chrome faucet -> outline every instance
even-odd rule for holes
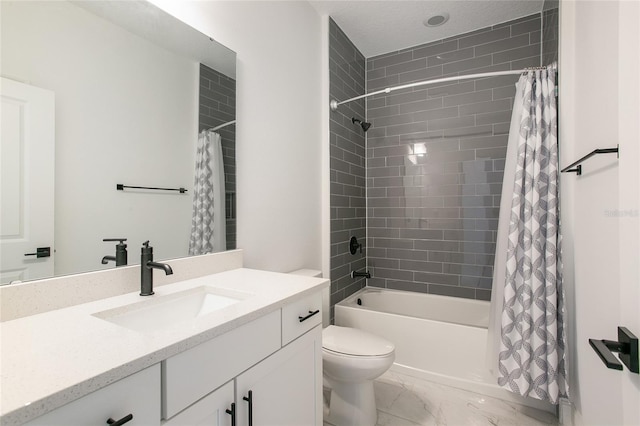
[[[149,246],[149,241],[145,241],[141,250],[141,296],[149,296],[154,294],[153,287],[153,269],[160,269],[164,270],[165,274],[169,275],[173,274],[172,268],[168,264],[156,262],[153,261],[153,248]]]

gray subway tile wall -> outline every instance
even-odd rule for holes
[[[542,17],[543,21],[542,28],[542,40],[543,44],[542,48],[543,64],[550,64],[555,61],[558,61],[558,32],[559,10],[559,0],[544,0]]]
[[[330,150],[331,278],[330,315],[333,322],[335,304],[365,286],[366,282],[364,278],[352,279],[350,275],[351,271],[363,271],[366,267],[366,191],[365,168],[366,164],[365,135],[361,128],[350,121],[353,116],[364,121],[365,115],[365,104],[362,100],[341,106],[338,111],[331,112],[330,123]],[[330,20],[329,37],[330,99],[344,100],[365,93],[365,58],[342,31],[334,21]],[[358,250],[354,256],[349,252],[349,240],[354,235],[363,246],[362,253]]]
[[[367,119],[373,124],[367,135],[367,211],[368,217],[367,262],[372,275],[367,285],[450,296],[490,300],[497,224],[508,131],[517,76],[503,76],[418,87],[393,94],[370,97],[367,106]],[[440,41],[367,59],[367,92],[379,90],[393,85],[449,76],[541,66],[541,14],[536,14]]]
[[[199,131],[212,128],[236,119],[236,83],[234,79],[204,65],[200,64],[199,118]],[[236,249],[237,227],[235,211],[236,195],[236,125],[230,125],[218,130],[222,140],[223,158],[225,176],[226,206],[226,237],[227,249]]]

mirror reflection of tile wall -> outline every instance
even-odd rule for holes
[[[204,65],[200,63],[199,126],[199,131],[215,127],[228,122],[235,120],[236,88],[236,83],[234,79]],[[228,250],[236,249],[236,215],[235,202],[236,198],[235,145],[236,125],[228,125],[216,131],[221,135],[225,176],[226,204],[226,241]]]
[[[558,45],[559,41],[558,37],[559,19],[559,0],[545,0],[542,15],[542,65],[550,64],[555,61],[558,61]]]

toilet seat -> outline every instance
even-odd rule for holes
[[[323,330],[322,342],[323,350],[333,353],[345,356],[364,357],[384,357],[394,352],[395,348],[394,344],[382,338],[361,330],[349,327],[343,327],[331,325]]]

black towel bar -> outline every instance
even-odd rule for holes
[[[125,188],[138,189],[154,190],[173,191],[178,191],[181,193],[186,193],[187,189],[180,187],[182,188],[169,188],[151,187],[133,186],[129,186],[121,184],[117,184],[116,188],[121,191],[125,189]]]
[[[561,172],[576,172],[577,176],[582,174],[582,166],[579,164],[595,155],[599,154],[614,153],[619,153],[619,146],[615,147],[617,148],[596,149],[568,166],[561,170]],[[572,169],[575,165],[577,167]]]
[[[622,370],[624,364],[632,373],[639,374],[640,370],[639,349],[638,338],[625,327],[618,327],[618,340],[614,341],[599,339],[589,339],[589,343],[594,350],[606,366],[611,369]],[[619,361],[613,354],[613,352],[619,352]]]

